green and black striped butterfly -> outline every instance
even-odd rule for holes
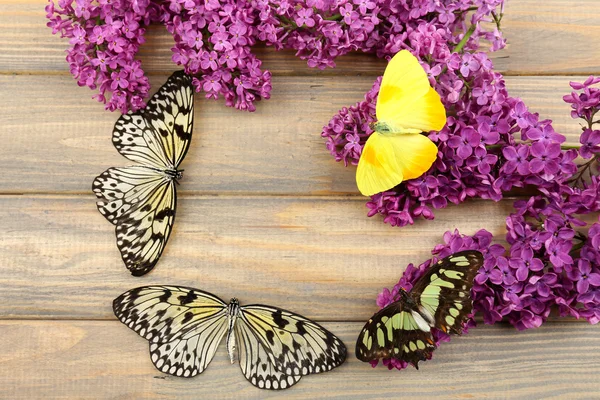
[[[472,311],[472,299],[470,293],[475,275],[483,264],[483,255],[477,251],[463,251],[449,256],[432,265],[425,274],[415,284],[410,292],[400,289],[399,300],[387,306],[374,315],[366,324],[359,335],[356,345],[356,357],[362,361],[368,362],[382,358],[392,358],[409,363],[418,368],[418,362],[429,359],[436,346],[430,329],[435,328],[447,333],[456,334],[462,333],[464,323]]]

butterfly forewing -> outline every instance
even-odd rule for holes
[[[429,89],[430,85],[427,75],[417,59],[409,51],[400,51],[390,60],[384,72],[376,105],[377,120],[384,121],[392,128],[394,132],[399,132],[399,128],[406,127],[402,118],[404,116],[403,112],[417,99],[425,95]]]
[[[174,73],[151,99],[144,110],[121,116],[115,125],[113,133],[113,144],[122,155],[133,161],[160,169],[176,169],[184,158],[190,144],[193,126],[193,89],[191,78],[182,71]]]
[[[152,270],[158,261],[165,247],[172,230],[176,209],[176,193],[175,184],[171,179],[162,183],[132,210],[118,220],[116,229],[117,243],[122,258],[126,266],[134,276],[143,275]]]
[[[190,377],[201,373],[211,361],[227,330],[227,305],[218,298],[206,292],[191,288],[171,286],[148,286],[134,289],[124,293],[113,301],[113,310],[118,319],[150,342],[151,360],[159,370],[177,376]]]
[[[435,327],[445,332],[457,334],[462,332],[463,324],[472,311],[472,303],[471,290],[474,278],[483,263],[483,257],[481,253],[476,251],[463,251],[447,257],[430,267],[426,274],[417,281],[410,293],[414,300],[429,311],[435,321]]]
[[[416,57],[408,51],[404,50],[397,53],[390,61],[384,72],[376,105],[376,115],[379,122],[386,125],[392,133],[416,133],[442,129],[446,123],[446,116],[444,107],[439,96],[431,86],[426,73]]]
[[[146,119],[162,139],[163,146],[166,150],[170,162],[173,167],[177,168],[187,153],[191,139],[193,122],[193,93],[192,78],[182,71],[177,71],[152,98],[143,113]]]

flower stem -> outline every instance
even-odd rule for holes
[[[471,25],[464,35],[460,42],[459,42],[452,51],[457,53],[461,51],[467,42],[474,32],[476,28],[476,26],[475,25]],[[436,79],[436,80],[446,72],[448,68],[448,67],[447,63],[443,68],[441,72]]]
[[[502,148],[509,145],[508,144],[504,143],[502,143],[500,144],[487,145],[484,147],[489,150]],[[574,149],[578,149],[581,147],[578,145],[561,145],[561,149],[564,150]]]
[[[498,30],[500,30],[500,25],[503,15],[501,12],[498,16],[495,12],[492,12],[491,14],[493,18],[495,23]]]
[[[583,176],[586,171],[591,175],[590,168],[596,159],[594,156],[593,158],[583,164],[578,166],[579,170],[578,175],[573,178],[566,182],[574,185],[576,185],[581,182],[582,182]]]
[[[474,32],[476,28],[476,25],[472,24],[469,28],[461,40],[456,46],[453,51],[453,52],[457,53],[461,52],[463,48],[466,44]]]
[[[336,21],[341,19],[342,17],[342,15],[338,13],[328,17],[324,17],[323,20],[332,21]]]

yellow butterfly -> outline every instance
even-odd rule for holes
[[[391,189],[405,180],[417,178],[429,169],[437,157],[437,146],[420,132],[440,131],[446,123],[446,113],[438,93],[431,87],[425,71],[414,56],[408,51],[402,50],[391,59],[384,73],[376,106],[377,121],[374,125],[375,132],[369,137],[363,149],[358,165],[356,179],[358,188],[363,195],[368,196]]]

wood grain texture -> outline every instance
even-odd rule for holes
[[[591,74],[600,72],[600,48],[593,45],[600,35],[600,11],[595,0],[547,0],[541,6],[538,0],[507,1],[505,16],[503,20],[503,31],[510,45],[505,49],[492,55],[499,70],[511,74],[544,75],[555,74]],[[68,68],[64,60],[64,51],[67,47],[67,41],[52,36],[46,25],[44,8],[47,2],[43,0],[0,0],[0,72],[37,73],[66,73]],[[274,75],[380,75],[384,64],[373,57],[360,54],[353,54],[340,58],[337,63],[337,68],[321,71],[308,69],[305,62],[294,57],[292,52],[277,53],[271,49],[258,46],[254,51]],[[171,59],[172,37],[160,26],[151,28],[147,36],[147,42],[140,50],[140,56],[145,70],[152,74],[169,72],[175,69]]]
[[[289,53],[258,46],[254,51],[274,75],[272,99],[259,103],[257,113],[243,113],[197,96],[195,138],[185,163],[174,233],[156,270],[141,279],[130,276],[119,258],[113,227],[97,212],[90,189],[92,179],[108,167],[130,164],[111,146],[110,135],[118,114],[104,111],[89,89],[76,87],[64,60],[67,41],[51,35],[45,24],[44,0],[0,0],[0,170],[0,399],[96,398],[375,398],[422,397],[451,398],[597,398],[600,391],[599,375],[600,338],[597,327],[570,320],[553,320],[538,329],[520,333],[508,326],[482,326],[438,349],[433,360],[423,364],[421,371],[389,372],[384,368],[373,370],[353,357],[354,341],[364,321],[376,310],[375,299],[382,287],[394,285],[408,262],[422,262],[446,230],[457,228],[468,234],[484,227],[502,239],[505,217],[512,211],[511,201],[477,201],[439,211],[435,220],[400,229],[384,225],[379,218],[366,218],[365,199],[355,195],[354,170],[335,163],[320,137],[321,128],[341,108],[361,100],[385,64],[373,56],[355,53],[338,59],[338,68],[316,71]],[[304,378],[294,389],[280,393],[260,391],[247,383],[236,366],[229,365],[223,347],[204,375],[187,381],[159,373],[150,362],[147,343],[114,319],[110,306],[114,297],[135,286],[169,283],[199,287],[226,299],[235,295],[246,304],[259,302],[289,309],[320,321],[345,341],[351,353],[346,364],[331,373]],[[531,109],[554,121],[554,127],[576,144],[579,124],[569,118],[569,107],[560,98],[569,91],[568,80],[582,80],[591,73],[600,73],[600,47],[593,45],[600,35],[600,11],[595,0],[508,1],[503,24],[509,47],[492,55],[497,69],[506,73],[510,95],[522,97]],[[172,38],[160,27],[152,27],[139,56],[155,90],[176,67],[170,60]]]
[[[600,340],[596,327],[581,323],[550,323],[536,330],[517,332],[511,327],[499,325],[474,327],[468,334],[441,345],[432,360],[422,363],[420,370],[390,371],[382,367],[375,370],[355,358],[353,352],[355,339],[363,324],[355,323],[324,323],[325,327],[340,337],[350,350],[348,360],[341,367],[323,374],[305,377],[295,387],[282,392],[262,391],[251,386],[244,378],[237,365],[230,365],[223,344],[206,371],[197,377],[186,379],[163,374],[154,368],[149,358],[147,342],[117,321],[0,321],[0,397],[9,399],[66,398],[88,399],[109,398],[155,398],[168,399],[229,398],[233,399],[294,398],[368,398],[377,399],[424,397],[445,399],[484,398],[568,399],[583,398],[596,398],[600,390],[599,374]]]
[[[186,170],[180,191],[207,194],[357,194],[354,175],[355,168],[345,168],[330,156],[320,135],[322,128],[340,108],[352,105],[361,100],[374,81],[371,77],[334,78],[316,77],[274,77],[273,99],[260,103],[256,113],[246,113],[222,106],[222,102],[207,100],[197,95],[194,135],[191,148],[182,166]],[[133,164],[119,155],[112,145],[110,138],[118,114],[104,111],[102,106],[89,98],[90,94],[85,88],[78,88],[67,76],[0,76],[0,84],[5,95],[0,97],[0,138],[4,144],[0,148],[0,168],[4,173],[0,183],[0,193],[50,193],[54,192],[89,193],[93,178],[109,167]],[[577,143],[581,125],[570,117],[570,109],[561,96],[569,92],[568,81],[582,77],[507,77],[507,84],[510,94],[523,99],[532,111],[540,113],[541,117],[553,119],[555,129],[568,136],[570,143]],[[166,76],[158,76],[151,79],[156,88],[166,80]]]
[[[457,228],[470,235],[483,227],[503,238],[505,218],[512,208],[512,202],[473,201],[463,207],[451,207],[440,211],[434,221],[422,221],[413,226],[400,229],[384,225],[379,218],[367,218],[363,200],[359,198],[215,197],[184,196],[179,202],[174,232],[156,269],[142,278],[132,277],[125,269],[115,244],[114,228],[96,210],[92,196],[2,196],[0,215],[3,227],[0,231],[0,299],[0,318],[109,318],[111,300],[130,288],[152,284],[175,284],[195,287],[209,291],[223,298],[237,297],[244,302],[271,304],[290,309],[301,309],[307,317],[329,320],[365,320],[376,310],[375,298],[384,286],[394,286],[407,263],[427,260],[433,246],[441,242],[442,232]]]

